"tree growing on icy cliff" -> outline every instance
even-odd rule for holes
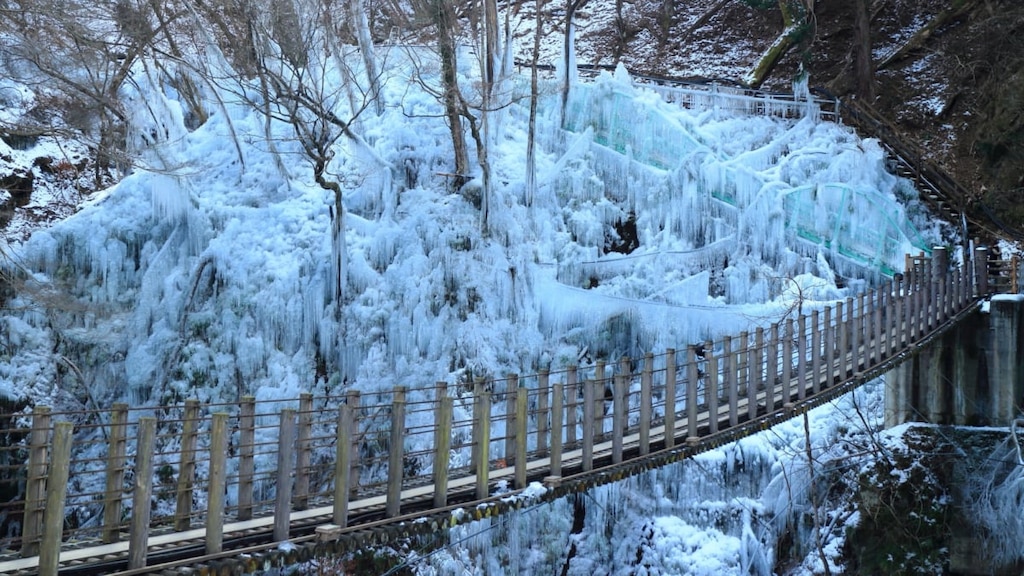
[[[511,50],[501,43],[509,38],[507,19],[503,36],[495,0],[485,0],[479,9],[470,8],[469,17],[481,73],[477,93],[470,96],[459,83],[459,39],[463,33],[460,27],[456,4],[450,0],[415,0],[414,9],[420,21],[436,28],[436,46],[441,72],[441,85],[439,90],[432,89],[430,82],[424,80],[420,83],[424,89],[433,93],[443,105],[453,147],[454,175],[449,182],[453,189],[460,190],[473,178],[473,170],[469,158],[469,148],[465,133],[467,128],[475,146],[476,158],[480,181],[479,188],[468,194],[480,208],[481,231],[487,233],[490,220],[490,209],[493,193],[491,177],[490,146],[497,122],[495,113],[510,104],[510,98],[503,94],[502,87],[511,70]]]
[[[374,53],[364,51],[365,75],[368,86],[361,85],[356,73],[340,54],[343,50],[332,15],[332,3],[328,0],[312,2],[263,2],[252,0],[241,10],[253,49],[252,70],[258,79],[260,91],[258,99],[247,99],[253,108],[266,115],[267,121],[278,120],[291,126],[295,140],[300,146],[310,164],[314,181],[332,196],[332,282],[330,298],[335,304],[335,317],[339,319],[343,303],[346,268],[344,184],[332,165],[340,138],[344,138],[365,157],[373,160],[381,171],[390,174],[392,167],[364,141],[355,128],[356,120],[371,107],[381,111],[380,84]],[[388,189],[381,192],[385,204],[392,191]],[[364,42],[369,38],[368,32],[358,32]],[[239,85],[237,92],[244,97],[248,92]],[[384,179],[384,187],[390,188],[390,177]],[[273,140],[268,133],[268,145],[273,147]]]

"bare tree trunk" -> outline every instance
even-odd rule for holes
[[[461,113],[466,119],[477,148],[477,160],[481,170],[481,232],[486,235],[488,231],[489,221],[489,207],[491,180],[487,144],[480,129],[480,123],[477,118],[473,116],[467,103],[461,99]]]
[[[355,33],[363,59],[365,71],[369,83],[370,97],[374,103],[376,115],[381,117],[384,105],[380,95],[380,79],[375,52],[365,7],[363,0],[348,0],[349,20],[354,28]]]
[[[768,77],[778,62],[790,49],[799,44],[809,43],[809,39],[813,37],[813,0],[778,0],[778,6],[783,18],[783,29],[780,35],[765,52],[745,79],[745,83],[752,87],[760,87]]]
[[[562,109],[562,124],[566,122],[566,111],[571,85],[574,78],[576,62],[575,61],[574,17],[576,11],[586,5],[588,0],[567,0],[563,52],[563,64]]]
[[[874,100],[874,85],[871,50],[871,38],[869,4],[871,0],[854,0],[853,5],[855,12],[855,29],[854,54],[856,89],[858,96],[870,102]]]
[[[495,69],[499,66],[499,31],[497,7],[496,0],[483,0],[484,16],[484,73],[485,91],[490,94],[499,74]]]
[[[658,30],[659,48],[664,48],[668,42],[671,29],[675,16],[675,0],[662,0],[662,4],[658,14]]]
[[[822,532],[818,495],[814,470],[815,462],[813,458],[808,416],[806,412],[803,415],[803,422],[805,438],[805,449],[807,460],[809,479],[810,477],[809,488],[810,493],[809,497],[812,507],[814,534],[814,543],[824,570],[825,576],[831,576],[828,560],[824,551],[824,536]]]
[[[443,102],[453,144],[455,177],[453,183],[456,189],[461,188],[468,178],[469,166],[467,146],[461,123],[461,97],[457,80],[457,48],[455,40],[454,19],[453,8],[448,0],[433,0],[433,14],[438,30],[438,47],[442,70]]]
[[[617,66],[620,61],[622,54],[626,51],[628,38],[627,23],[623,14],[624,0],[615,0],[615,31],[616,35],[615,46],[613,54],[613,65]]]
[[[535,29],[531,67],[531,87],[530,106],[528,126],[528,136],[526,165],[525,204],[530,207],[536,194],[536,160],[535,156],[536,124],[538,101],[538,63],[540,51],[540,43],[543,22],[542,13],[543,0],[535,0]]]

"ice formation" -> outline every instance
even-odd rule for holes
[[[125,98],[133,115],[129,140],[141,163],[119,185],[101,193],[77,215],[10,248],[25,286],[12,301],[23,311],[3,318],[7,361],[1,368],[5,392],[72,405],[86,402],[78,387],[88,388],[94,403],[168,404],[188,397],[231,402],[248,393],[261,398],[295,397],[300,390],[423,388],[437,382],[563,367],[587,348],[595,356],[635,356],[735,332],[785,311],[794,279],[811,276],[825,284],[814,296],[826,300],[846,296],[834,281],[836,275],[875,278],[902,265],[902,252],[940,241],[934,228],[915,233],[901,208],[906,186],[885,171],[882,148],[833,123],[755,115],[712,106],[687,109],[631,82],[625,72],[575,84],[564,124],[556,91],[545,90],[539,121],[538,198],[530,207],[521,202],[524,103],[517,98],[493,117],[494,214],[485,233],[470,195],[449,193],[445,185],[450,160],[438,101],[411,88],[405,52],[389,54],[382,117],[360,120],[360,141],[339,141],[337,177],[345,186],[345,284],[340,297],[332,290],[332,199],[314,183],[287,125],[272,121],[270,142],[262,113],[215,86],[207,86],[210,120],[190,132],[173,85],[142,69]],[[81,368],[83,383],[57,385],[75,377],[55,367],[61,357]],[[614,327],[629,327],[630,338],[607,338]],[[733,94],[747,107],[773,104]]]

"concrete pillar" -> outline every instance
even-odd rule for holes
[[[1020,345],[1024,338],[1024,317],[1024,298],[1017,296],[994,296],[990,303],[990,332],[991,336],[988,348],[989,379],[992,398],[992,424],[999,426],[1007,426],[1021,411],[1021,407],[1024,402],[1024,360],[1020,352]]]
[[[976,337],[976,331],[971,324],[974,317],[969,320],[953,331],[949,339],[952,357],[952,368],[950,376],[953,382],[952,391],[952,422],[956,425],[971,425],[976,419],[976,409],[978,404],[976,384],[969,385],[966,383],[976,383],[979,374],[978,349],[975,341]]]
[[[913,366],[916,357],[912,357],[887,373],[885,377],[885,401],[884,424],[885,428],[891,428],[907,422],[909,413],[912,409],[911,402],[911,388],[914,384],[913,371]]]
[[[944,358],[946,351],[946,347],[941,345],[931,345],[921,351],[919,369],[921,377],[922,393],[918,396],[925,405],[923,412],[926,416],[928,421],[935,424],[947,424],[949,416],[945,407],[945,392],[947,375],[943,374]]]
[[[921,418],[937,424],[949,423],[972,426],[1008,426],[1015,417],[1024,411],[1024,357],[1019,350],[1024,341],[1024,295],[1002,295],[991,298],[989,313],[975,313],[962,320],[959,325],[909,358],[886,375],[885,426],[890,427]]]

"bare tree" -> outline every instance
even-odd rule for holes
[[[380,116],[383,112],[383,101],[380,96],[380,79],[375,51],[365,5],[363,0],[349,0],[347,4],[349,24],[354,30],[354,35],[357,40],[363,59],[365,72],[369,86],[369,99],[374,103],[376,115]],[[324,11],[324,16],[329,24],[332,10],[328,9]]]
[[[527,206],[532,205],[536,192],[536,121],[539,95],[538,84],[538,64],[540,53],[540,42],[543,30],[543,0],[535,0],[535,25],[531,64],[531,85],[526,164],[525,195],[525,202]]]
[[[562,123],[566,122],[567,107],[572,83],[575,77],[576,70],[575,41],[575,29],[574,18],[577,11],[586,5],[589,0],[567,0],[566,6],[563,51],[563,74],[562,97]]]
[[[428,8],[438,29],[438,50],[441,66],[442,99],[453,145],[455,177],[453,183],[457,189],[467,182],[470,169],[468,151],[461,120],[462,116],[462,98],[457,76],[458,60],[456,38],[457,26],[454,9],[451,0],[428,0]]]
[[[871,0],[854,0],[853,5],[855,16],[854,64],[857,95],[871,102],[874,98],[874,77],[871,48],[870,5]]]
[[[814,0],[777,0],[776,5],[782,17],[783,27],[779,37],[774,41],[762,55],[745,78],[745,83],[752,87],[758,87],[762,85],[782,57],[791,49],[798,46],[809,47],[813,40],[815,32]],[[760,6],[766,2],[756,0],[744,0],[749,4]]]
[[[442,104],[453,144],[454,174],[449,182],[453,189],[466,191],[465,185],[470,181],[473,168],[470,164],[468,144],[465,133],[467,129],[475,144],[476,160],[480,178],[480,188],[469,195],[478,204],[481,211],[481,230],[487,234],[490,218],[490,204],[492,192],[489,143],[494,112],[508,105],[500,96],[502,83],[509,66],[507,51],[499,50],[501,36],[498,21],[497,5],[494,0],[484,0],[482,23],[478,21],[479,15],[470,11],[470,23],[476,22],[481,76],[477,98],[468,97],[460,85],[457,72],[459,55],[457,41],[460,33],[453,0],[423,0],[415,7],[419,15],[437,28],[437,52],[440,63],[441,85],[440,90],[433,89],[428,81],[421,76],[421,85],[425,90],[434,94]]]
[[[332,7],[328,0],[298,3],[293,0],[262,3],[258,0],[249,0],[247,5],[238,7],[238,13],[247,19],[245,27],[253,44],[252,66],[261,94],[258,100],[248,100],[255,109],[267,115],[268,122],[274,120],[286,123],[293,130],[293,136],[310,164],[314,181],[332,196],[332,274],[331,297],[335,304],[335,315],[340,318],[344,297],[346,266],[344,187],[332,164],[341,138],[360,150],[361,156],[375,160],[378,169],[386,173],[385,187],[390,186],[391,167],[353,128],[354,123],[379,97],[373,88],[359,91],[360,99],[347,98],[346,87],[331,79],[339,76],[346,82],[356,84],[352,70],[346,67],[343,59],[327,57],[321,47],[337,44],[329,13]],[[239,83],[228,87],[247,99],[246,80],[236,78],[227,81]]]
[[[108,183],[113,169],[128,162],[125,156],[125,129],[128,119],[121,97],[121,90],[129,78],[132,68],[154,49],[158,37],[171,38],[167,30],[182,15],[153,0],[119,0],[92,2],[50,0],[10,0],[0,10],[0,27],[10,40],[2,47],[8,58],[30,71],[21,80],[51,92],[55,88],[65,96],[65,119],[87,136],[95,134],[95,186],[100,187]]]

